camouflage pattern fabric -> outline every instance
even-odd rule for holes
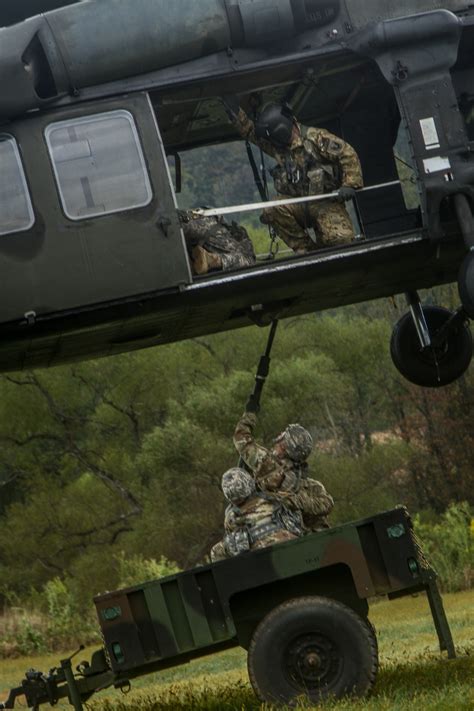
[[[308,477],[301,480],[300,490],[291,496],[291,505],[302,511],[304,524],[307,529],[314,532],[325,528],[329,528],[328,515],[332,510],[334,506],[334,501],[332,497],[326,490],[322,483],[314,479]]]
[[[255,479],[248,471],[239,467],[233,467],[225,472],[221,481],[221,487],[225,497],[229,503],[233,503],[237,505],[241,502],[246,500],[255,493],[256,489]]]
[[[191,256],[193,248],[200,246],[210,253],[219,257],[218,263],[223,271],[246,268],[255,264],[256,258],[252,243],[246,230],[234,222],[230,225],[221,217],[202,217],[192,211],[181,211],[179,214],[188,250]]]
[[[313,439],[310,433],[298,423],[290,423],[277,437],[274,441],[274,444],[280,444],[284,446],[287,456],[294,462],[302,464],[307,460],[311,453],[313,448]]]
[[[282,500],[288,508],[301,511],[306,531],[314,531],[329,527],[327,517],[334,506],[334,501],[321,482],[306,476],[306,468],[300,466],[287,457],[281,458],[255,441],[253,431],[257,421],[256,414],[245,412],[237,424],[234,434],[234,445],[245,463],[254,474],[259,488],[276,496]]]
[[[272,224],[283,241],[296,253],[307,253],[321,247],[334,247],[350,243],[354,238],[354,227],[344,204],[332,200],[316,203],[285,205],[264,209],[261,220],[264,224]],[[316,241],[312,239],[307,229],[313,228],[315,233]]]
[[[267,480],[270,482],[270,488],[274,490],[280,489],[284,484],[287,473],[291,472],[294,466],[293,462],[289,459],[280,459],[274,453],[255,442],[253,435],[253,430],[256,424],[257,418],[255,413],[245,412],[236,427],[233,439],[234,445],[247,466],[255,476],[258,483]]]
[[[263,548],[286,541],[293,540],[305,532],[301,515],[299,512],[285,510],[277,497],[255,494],[238,506],[230,505],[226,508],[224,525],[225,529],[224,539],[212,547],[210,554],[212,562],[237,555],[244,552]]]
[[[364,186],[360,162],[356,152],[348,143],[324,129],[299,126],[299,134],[283,152],[267,140],[257,138],[253,122],[241,108],[233,124],[243,138],[257,145],[265,152],[276,160],[277,165],[271,172],[277,193],[282,197],[298,197],[328,193],[343,187],[358,189]],[[273,224],[281,238],[296,252],[309,252],[319,247],[340,245],[350,242],[354,237],[353,225],[344,204],[331,200],[323,202],[275,207],[264,211],[262,222]],[[314,228],[316,235],[316,243],[309,237],[308,228]]]
[[[215,562],[226,559],[228,556],[226,552],[223,539],[212,547],[210,551],[210,556],[211,562]]]

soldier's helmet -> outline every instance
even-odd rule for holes
[[[230,503],[238,504],[242,502],[255,492],[255,481],[253,476],[245,470],[238,467],[230,469],[223,474],[221,485],[225,497]]]
[[[258,139],[264,139],[270,142],[277,147],[286,148],[290,145],[295,119],[290,107],[285,104],[269,103],[261,111],[255,124],[255,132]]]
[[[304,462],[309,456],[313,447],[313,440],[311,435],[305,428],[298,424],[291,424],[276,438],[275,443],[281,442],[284,445],[287,456],[294,461],[300,463]]]

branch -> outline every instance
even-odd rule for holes
[[[220,358],[214,348],[207,342],[201,339],[197,338],[193,338],[191,341],[201,347],[209,353],[217,363],[219,363],[223,369],[225,375],[229,374],[229,370],[228,366],[225,361]],[[212,377],[207,373],[202,373],[208,380],[212,380]]]
[[[110,520],[103,524],[88,529],[83,531],[73,532],[68,531],[68,536],[71,537],[84,538],[107,530],[116,525],[121,524],[123,525],[125,521],[132,517],[136,516],[139,513],[131,511],[125,514],[121,514],[115,518]],[[113,534],[112,539],[116,538],[117,530]],[[133,530],[128,528],[125,530]]]
[[[31,376],[28,376],[22,380],[18,380],[12,376],[6,375],[1,375],[2,379],[13,384],[20,386],[29,385],[29,386],[34,385],[33,380],[32,382]]]
[[[41,433],[39,434],[31,435],[23,439],[19,439],[9,435],[0,435],[0,442],[7,442],[15,445],[19,447],[25,446],[35,441],[50,441],[63,443],[64,439],[62,436],[45,433]]]
[[[137,413],[131,404],[127,407],[120,406],[106,395],[98,386],[85,378],[82,374],[78,373],[73,369],[71,369],[72,375],[84,385],[92,390],[99,399],[105,404],[117,412],[123,415],[129,419],[131,423],[134,436],[135,443],[138,447],[140,443],[140,425]]]
[[[14,482],[22,476],[22,472],[18,472],[14,474],[12,474],[7,478],[1,481],[0,482],[0,488],[1,488],[5,487]]]
[[[91,462],[75,444],[71,443],[70,453],[88,469],[94,474],[109,488],[116,493],[130,505],[132,509],[132,514],[137,514],[142,512],[142,505],[138,500],[123,484],[107,471],[98,465]]]

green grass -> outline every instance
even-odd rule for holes
[[[375,688],[369,699],[328,703],[324,708],[342,711],[474,711],[474,591],[443,596],[459,656],[454,660],[448,660],[440,654],[426,598],[421,595],[391,602],[383,601],[372,605],[370,617],[377,630],[380,648],[381,668]],[[245,653],[238,648],[137,680],[130,694],[124,697],[120,692],[105,692],[89,703],[87,707],[93,711],[178,711],[189,709],[199,711],[253,711],[271,708],[258,703],[247,679]],[[57,663],[58,658],[52,656],[2,661],[0,673],[0,691],[17,684],[26,669],[33,666],[44,670]],[[315,708],[303,704],[300,708]],[[79,658],[87,656],[84,651]]]

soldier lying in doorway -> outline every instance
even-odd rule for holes
[[[217,270],[227,271],[246,268],[255,264],[256,258],[252,243],[246,230],[233,221],[230,225],[221,217],[203,217],[193,211],[180,211],[179,215],[194,273],[200,275]]]
[[[225,498],[229,503],[225,512],[225,536],[209,551],[212,562],[232,557],[251,550],[260,549],[278,543],[294,539],[304,534],[303,520],[299,511],[289,509],[281,498],[261,491],[257,491],[254,477],[243,468],[232,468],[222,476],[222,488]]]
[[[334,501],[321,482],[308,477],[308,469],[307,460],[313,448],[313,441],[309,432],[299,424],[290,424],[274,441],[273,449],[269,450],[255,442],[253,432],[257,419],[252,397],[247,404],[245,413],[239,421],[234,433],[234,445],[248,468],[255,476],[257,489],[275,495],[286,502],[286,506],[296,511],[301,511],[306,532],[318,531],[329,527],[327,517],[334,506]]]

